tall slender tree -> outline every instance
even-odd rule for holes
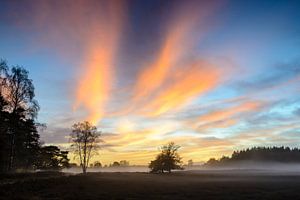
[[[97,148],[98,150],[100,139],[99,141],[100,134],[97,130],[97,128],[87,121],[83,121],[85,122],[81,122],[75,123],[72,127],[72,132],[70,135],[70,139],[73,144],[71,145],[74,149],[75,155],[79,156],[80,164],[82,168],[83,173],[86,173],[90,160],[93,155],[95,155]]]
[[[8,105],[8,110],[12,115],[11,119],[12,127],[9,131],[10,137],[10,156],[9,169],[13,169],[14,167],[15,156],[17,151],[15,147],[20,137],[25,135],[21,133],[22,129],[22,124],[27,122],[25,121],[30,119],[32,129],[30,129],[34,132],[36,132],[33,119],[32,119],[36,117],[39,107],[37,103],[34,99],[35,94],[34,93],[34,87],[32,81],[28,76],[28,71],[21,67],[17,66],[18,67],[12,67],[11,72],[8,76],[7,81],[4,97],[7,99]],[[17,147],[22,147],[21,145]]]
[[[1,76],[0,81],[1,86],[0,90],[1,98],[1,111],[4,112],[9,113],[7,119],[1,121],[1,123],[6,125],[5,131],[3,131],[1,135],[5,137],[5,142],[9,147],[9,151],[5,153],[8,155],[8,170],[12,170],[15,166],[14,166],[17,155],[20,159],[24,159],[24,153],[30,151],[32,150],[28,142],[31,141],[30,144],[37,144],[34,146],[39,146],[37,145],[39,138],[36,128],[34,120],[37,115],[39,108],[37,101],[34,98],[34,87],[32,81],[28,75],[28,71],[21,67],[17,66],[13,67],[9,70],[9,69],[5,61],[0,61],[0,74]]]
[[[1,60],[0,61],[0,171],[6,171],[8,168],[8,158],[9,146],[8,142],[9,140],[7,132],[8,131],[9,117],[9,113],[5,110],[8,105],[7,101],[5,100],[3,95],[7,74],[8,67],[5,61]]]
[[[0,171],[6,171],[8,166],[8,157],[7,153],[9,152],[9,140],[7,132],[8,128],[9,120],[9,113],[4,110],[4,109],[7,105],[7,103],[0,93]]]

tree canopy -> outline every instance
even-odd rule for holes
[[[152,173],[164,173],[164,171],[171,172],[171,170],[178,169],[182,169],[181,163],[181,158],[178,153],[180,146],[176,145],[172,142],[170,142],[170,143],[161,147],[161,153],[159,153],[156,157],[156,159],[150,162],[149,167]]]
[[[38,157],[37,167],[38,169],[49,170],[56,170],[61,169],[67,167],[69,167],[69,161],[68,156],[67,158],[68,152],[66,151],[62,151],[56,146],[45,146],[40,148],[40,153]]]

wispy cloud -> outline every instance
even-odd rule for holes
[[[12,17],[16,25],[24,31],[28,32],[32,29],[35,30],[35,36],[32,40],[31,48],[42,50],[47,49],[52,54],[72,65],[67,67],[72,73],[74,79],[71,84],[70,98],[75,97],[73,108],[86,113],[85,119],[96,123],[103,117],[105,106],[110,96],[115,77],[114,73],[120,42],[120,38],[126,22],[125,2],[117,0],[107,1],[92,1],[75,0],[58,2],[46,1],[36,1],[31,4],[26,4],[25,6],[31,14],[27,17],[22,16],[17,13]],[[64,73],[65,70],[60,69],[59,72]]]
[[[187,118],[186,123],[187,127],[192,127],[199,132],[204,132],[211,129],[229,128],[239,123],[243,120],[245,120],[246,116],[251,114],[252,115],[260,112],[264,108],[266,103],[261,101],[249,100],[247,101],[240,101],[234,103],[233,105],[229,104],[230,105],[223,104],[223,108],[209,110],[208,109],[206,113],[200,114],[200,116],[189,118]]]
[[[151,100],[145,106],[143,110],[149,115],[154,116],[160,115],[171,110],[175,110],[181,106],[187,103],[192,99],[212,89],[219,83],[220,79],[220,72],[217,67],[205,62],[201,61],[197,61],[189,66],[185,66],[179,69],[170,75],[170,83]]]
[[[155,52],[152,60],[146,64],[142,65],[135,84],[132,90],[132,98],[120,112],[128,114],[133,112],[139,114],[147,116],[157,116],[165,113],[169,111],[174,111],[179,107],[187,103],[193,98],[204,93],[213,88],[220,82],[220,77],[221,69],[212,64],[207,60],[198,58],[198,56],[194,56],[198,43],[208,30],[207,24],[209,17],[217,8],[217,4],[210,3],[199,4],[195,2],[189,2],[189,3],[174,7],[163,29],[163,38],[159,47]],[[196,30],[198,34],[194,34]]]
[[[240,90],[248,92],[256,92],[257,90],[277,88],[283,86],[285,86],[290,83],[294,81],[299,81],[300,71],[300,60],[299,58],[289,62],[285,62],[277,63],[272,66],[268,68],[268,72],[263,71],[263,73],[257,74],[253,78],[252,80],[248,80],[242,81],[239,82],[234,84],[234,87]]]
[[[89,31],[90,35],[87,36],[87,44],[84,61],[82,64],[83,70],[83,75],[80,79],[77,91],[77,95],[76,106],[81,105],[88,110],[88,120],[95,124],[103,117],[105,106],[109,98],[113,80],[113,74],[116,56],[122,27],[123,9],[120,2],[109,1],[106,8],[99,9],[100,16],[93,16],[94,21],[90,22],[86,20],[86,23],[90,23]]]

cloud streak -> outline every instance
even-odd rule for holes
[[[156,95],[156,97],[145,106],[144,110],[151,116],[157,116],[172,110],[175,110],[186,103],[187,103],[192,99],[208,91],[216,86],[220,80],[220,71],[214,66],[208,63],[201,61],[197,61],[189,66],[184,66],[183,68],[179,69],[172,74],[170,78],[171,82],[167,87]]]
[[[174,7],[165,25],[162,41],[152,60],[147,64],[142,67],[139,73],[135,84],[133,88],[133,96],[128,106],[122,111],[125,113],[136,112],[145,116],[157,116],[176,109],[185,104],[194,97],[200,95],[216,86],[219,81],[219,69],[214,65],[203,59],[195,58],[192,56],[195,51],[196,45],[206,33],[208,29],[204,22],[208,20],[208,16],[216,10],[217,4],[199,4],[195,2],[190,2],[177,7]],[[193,34],[197,30],[197,35]]]
[[[123,12],[121,4],[114,1],[109,1],[106,9],[104,8],[98,10],[99,13],[105,13],[100,16],[93,16],[94,21],[90,25],[86,43],[87,44],[84,61],[82,65],[83,69],[83,74],[79,81],[76,94],[76,106],[81,105],[88,110],[88,120],[96,124],[103,116],[105,112],[105,106],[109,98],[112,87],[113,79],[113,74],[116,56],[118,49],[118,47],[122,25]]]
[[[35,4],[26,4],[26,8],[30,11],[31,15],[25,18],[23,18],[17,14],[13,18],[16,25],[23,30],[29,31],[30,28],[35,29],[37,37],[32,40],[34,44],[30,48],[45,49],[49,49],[60,57],[75,65],[68,67],[77,73],[76,78],[76,83],[72,83],[73,96],[75,97],[73,108],[81,112],[82,111],[86,113],[85,119],[90,121],[96,123],[103,117],[105,110],[105,106],[109,98],[114,80],[115,62],[121,41],[120,37],[126,23],[125,8],[124,2],[119,0],[105,1],[93,1],[76,0],[72,1],[55,2],[51,1],[36,1]],[[69,60],[74,59],[74,61]]]

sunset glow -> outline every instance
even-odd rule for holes
[[[283,1],[275,3],[264,1],[259,6],[250,2],[246,4],[229,1],[216,1],[212,3],[201,1],[126,1],[120,0],[98,1],[94,0],[36,1],[36,4],[30,4],[25,0],[16,6],[14,1],[7,1],[0,10],[1,37],[0,58],[6,58],[12,65],[21,64],[27,67],[36,86],[36,98],[41,106],[38,121],[47,124],[47,129],[41,133],[42,140],[47,144],[54,144],[65,149],[69,149],[68,137],[72,123],[88,120],[101,131],[102,146],[98,156],[92,159],[107,164],[114,161],[127,160],[132,164],[146,165],[155,156],[160,145],[172,141],[181,146],[183,161],[203,162],[212,157],[219,157],[230,154],[234,150],[255,146],[288,145],[292,147],[300,144],[300,47],[299,42],[300,28],[292,31],[291,27],[299,27],[299,10],[289,10],[292,6],[285,5]],[[9,12],[3,10],[14,10]]]

